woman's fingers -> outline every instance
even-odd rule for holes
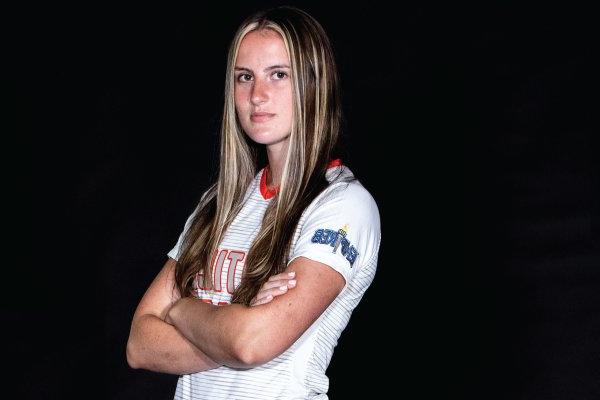
[[[269,296],[274,297],[281,295],[287,292],[288,289],[295,287],[297,281],[293,280],[289,280],[284,282],[280,282],[280,284],[276,286],[267,288],[263,287],[256,295],[256,299],[259,300]]]
[[[288,279],[283,279],[271,281],[268,281],[264,283],[259,292],[265,290],[282,287],[283,286],[292,287],[294,286],[296,282],[294,279]]]
[[[269,296],[263,298],[259,300],[255,299],[251,304],[251,306],[256,306],[270,302],[273,298],[270,294]]]
[[[272,281],[280,280],[293,279],[295,276],[295,272],[293,271],[289,272],[285,272],[271,276],[268,280],[267,282]]]
[[[270,302],[274,297],[279,296],[285,293],[296,285],[296,281],[294,278],[296,273],[292,272],[290,273],[283,273],[272,276],[263,285],[251,303],[251,306],[261,305]]]

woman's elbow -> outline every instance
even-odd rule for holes
[[[147,327],[148,325],[148,320],[146,316],[142,316],[133,320],[126,346],[126,359],[129,366],[134,369],[146,369],[150,366],[144,361],[148,359],[148,354],[146,354],[149,342],[148,344],[144,339],[149,336]]]
[[[232,355],[232,363],[237,364],[233,367],[248,368],[252,368],[257,366],[262,365],[260,358],[256,351],[249,346],[245,345],[240,345],[240,347],[236,347]]]
[[[147,369],[151,368],[150,360],[148,352],[148,347],[149,343],[144,339],[149,335],[143,328],[143,325],[138,322],[133,323],[127,342],[125,352],[128,365],[133,369]]]
[[[274,344],[268,341],[258,340],[255,337],[255,340],[243,340],[243,339],[236,341],[233,352],[235,360],[240,364],[239,367],[250,368],[256,367],[264,364],[276,358],[281,352],[276,350],[273,345]]]
[[[138,369],[141,368],[141,363],[139,359],[139,353],[136,349],[135,343],[134,342],[131,337],[128,340],[126,347],[126,356],[127,362],[130,367],[134,369]]]

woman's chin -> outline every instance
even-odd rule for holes
[[[289,134],[285,135],[280,134],[262,133],[255,133],[249,134],[247,133],[248,137],[254,142],[258,144],[265,145],[273,145],[284,141],[289,138]]]

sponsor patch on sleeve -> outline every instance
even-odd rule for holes
[[[329,229],[317,229],[314,234],[311,240],[311,243],[328,245],[334,248],[331,252],[335,253],[339,252],[343,256],[349,261],[351,268],[356,260],[356,259],[359,254],[355,248],[346,237],[348,231],[348,227],[346,224],[344,227],[337,230],[337,231]]]

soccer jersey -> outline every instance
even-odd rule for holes
[[[352,312],[373,280],[377,264],[381,233],[378,207],[369,192],[356,180],[348,167],[336,160],[331,162],[326,174],[329,185],[304,211],[296,228],[289,253],[288,264],[297,257],[305,257],[326,264],[341,274],[345,281],[344,288],[318,319],[312,324],[292,346],[279,356],[263,365],[248,369],[236,369],[225,366],[193,374],[180,376],[174,399],[327,399],[329,381],[325,373],[338,339],[348,322]],[[239,286],[248,252],[260,228],[265,211],[275,193],[267,189],[265,167],[256,176],[249,187],[241,210],[227,230],[219,247],[213,265],[214,289],[209,291],[197,286],[197,297],[215,305],[230,304],[233,291]],[[167,255],[177,260],[184,233],[192,219],[190,215],[176,245]]]

